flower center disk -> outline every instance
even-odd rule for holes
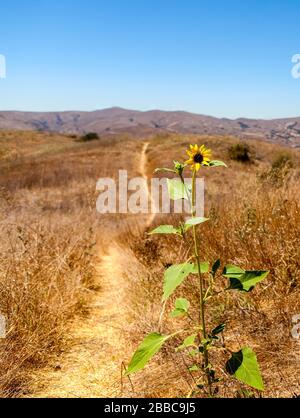
[[[198,153],[194,156],[194,162],[196,163],[200,163],[200,164],[202,163],[204,159],[202,154]]]

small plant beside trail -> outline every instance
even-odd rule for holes
[[[201,260],[201,249],[205,244],[205,236],[201,232],[201,225],[210,219],[196,216],[196,181],[200,168],[227,167],[224,162],[211,159],[211,151],[204,146],[191,145],[187,152],[189,158],[184,164],[174,161],[174,169],[166,168],[156,170],[172,172],[179,177],[168,181],[170,197],[174,200],[185,199],[189,201],[191,210],[191,215],[189,219],[177,226],[169,225],[161,225],[149,234],[173,234],[180,237],[187,242],[191,250],[187,260],[182,260],[181,264],[172,265],[164,272],[162,303],[162,309],[156,332],[147,335],[137,349],[130,362],[126,372],[127,376],[143,369],[146,365],[163,347],[166,343],[174,345],[175,353],[186,351],[193,364],[188,366],[188,371],[193,377],[194,387],[186,397],[199,396],[202,392],[204,396],[213,397],[218,393],[218,386],[223,383],[211,361],[213,350],[221,350],[227,357],[227,361],[224,365],[224,374],[233,376],[243,383],[260,391],[264,391],[264,385],[256,355],[251,347],[245,346],[234,352],[226,347],[223,332],[226,327],[226,323],[217,323],[212,327],[208,327],[207,320],[207,305],[222,292],[251,292],[257,284],[263,281],[268,275],[269,271],[247,271],[238,266],[229,264],[222,266],[220,259],[210,262]],[[189,325],[183,325],[182,329],[168,335],[162,334],[164,312],[171,297],[183,282],[193,276],[198,277],[198,285],[194,290],[198,294],[197,319],[191,316],[191,302],[183,297],[176,299],[171,317],[178,319],[186,317],[190,318]],[[187,185],[184,179],[184,171],[190,167],[192,172],[192,185]],[[228,284],[220,292],[220,283],[216,283],[218,272],[226,279]],[[178,346],[178,338],[182,340]]]

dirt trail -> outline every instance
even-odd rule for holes
[[[101,397],[116,397],[121,396],[120,378],[122,362],[126,356],[128,348],[124,339],[123,329],[127,326],[127,304],[125,300],[127,280],[124,276],[124,270],[134,266],[133,254],[114,242],[108,248],[106,253],[100,252],[100,261],[97,267],[97,281],[102,290],[92,298],[89,308],[89,317],[73,323],[71,341],[71,349],[60,357],[57,362],[57,370],[51,368],[38,372],[35,378],[36,384],[33,388],[33,397],[76,397],[80,398]],[[146,179],[147,153],[149,143],[145,143],[142,150],[139,170],[141,175]],[[141,221],[148,226],[153,220],[154,215],[149,215],[146,220]],[[148,186],[146,192],[150,198]]]

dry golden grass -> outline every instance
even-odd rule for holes
[[[42,219],[28,223],[28,218],[18,218],[17,222],[8,223],[0,221],[1,240],[0,273],[1,282],[0,286],[1,313],[7,318],[8,332],[7,337],[1,341],[0,347],[1,353],[1,377],[0,382],[1,396],[18,396],[26,391],[26,385],[31,368],[45,364],[50,355],[62,349],[68,320],[76,313],[84,313],[87,289],[91,287],[93,282],[93,248],[94,234],[87,224],[81,223],[78,227],[53,216],[52,221],[57,223],[54,227],[47,227]]]
[[[99,287],[94,276],[99,263],[95,249],[96,242],[105,248],[115,239],[128,255],[127,265],[122,257],[122,280],[126,282],[121,318],[117,319],[126,343],[123,360],[127,361],[131,352],[147,332],[156,330],[160,307],[163,271],[168,264],[183,260],[187,248],[167,238],[148,237],[144,232],[146,217],[98,216],[95,208],[97,195],[95,189],[97,178],[107,176],[116,177],[118,169],[127,169],[131,176],[139,175],[142,145],[139,140],[127,138],[112,138],[85,144],[79,143],[73,138],[52,134],[7,132],[0,134],[0,291],[0,312],[8,318],[8,337],[0,342],[1,366],[0,397],[31,396],[31,381],[34,374],[35,388],[39,386],[37,371],[46,366],[54,372],[62,351],[68,352],[73,344],[71,328],[78,314],[84,331],[87,324],[85,317],[99,333],[103,327],[96,327],[95,320],[101,320],[90,307],[91,301],[98,297]],[[294,167],[278,182],[279,174],[270,172],[272,162],[283,149],[263,142],[251,141],[250,145],[257,159],[251,164],[229,162],[229,168],[206,171],[206,211],[212,221],[201,229],[202,257],[211,261],[220,256],[223,263],[234,262],[246,268],[271,269],[270,277],[250,295],[235,294],[221,297],[208,310],[208,321],[212,325],[219,321],[227,321],[226,338],[231,349],[245,343],[252,345],[258,354],[267,389],[264,397],[292,396],[300,393],[297,366],[300,354],[299,343],[290,336],[292,315],[300,313],[299,299],[300,277],[299,254],[300,219],[299,196],[299,153],[293,150]],[[146,370],[133,377],[133,388],[128,381],[123,381],[123,396],[185,396],[190,389],[191,379],[184,366],[188,359],[182,356],[178,361],[167,347]],[[215,157],[228,161],[228,147],[239,140],[233,138],[211,137],[181,137],[174,135],[161,135],[150,139],[147,160],[149,177],[155,167],[170,166],[172,159],[185,159],[184,151],[188,142],[203,142],[215,151]],[[224,386],[219,394],[226,397],[235,396],[240,385],[225,376]],[[195,301],[197,284],[188,282],[177,292],[181,295],[186,291],[190,300]],[[109,330],[109,343],[98,348],[110,359],[114,356],[113,335]],[[179,218],[158,216],[153,224],[176,222]],[[97,389],[95,385],[79,396],[95,395]],[[214,360],[219,368],[224,358],[219,354]],[[166,318],[165,332],[175,326]],[[101,370],[95,370],[95,378],[103,375]],[[79,359],[83,354],[74,347]]]
[[[128,168],[134,176],[138,173],[133,170],[136,161],[128,161],[128,155],[134,156],[140,154],[140,149],[136,149],[136,144],[123,137],[121,141],[113,140],[103,140],[87,144],[78,144],[71,138],[52,134],[1,132],[1,143],[8,149],[16,148],[21,157],[0,160],[1,170],[0,187],[0,312],[7,318],[8,328],[7,338],[0,341],[1,366],[0,387],[0,397],[22,396],[29,391],[32,372],[45,366],[50,361],[55,369],[55,356],[67,348],[72,317],[87,315],[90,296],[99,289],[95,284],[95,267],[98,260],[95,247],[96,241],[102,239],[106,217],[97,215],[96,208],[96,182],[99,177],[117,175],[117,168]],[[114,223],[116,230],[118,225],[117,219]],[[111,162],[117,160],[117,166]]]
[[[243,164],[227,161],[227,150],[229,145],[238,142],[233,138],[199,138],[194,137],[181,139],[173,135],[154,140],[149,153],[151,172],[154,167],[171,166],[170,161],[184,155],[183,151],[189,143],[204,143],[215,151],[215,157],[229,162],[229,169],[202,170],[206,180],[206,213],[211,221],[202,226],[199,235],[202,259],[212,262],[220,258],[223,264],[232,263],[250,269],[269,269],[271,273],[268,280],[248,295],[237,292],[228,292],[209,305],[207,317],[210,329],[224,321],[228,324],[225,336],[229,348],[233,350],[247,344],[253,347],[258,355],[266,385],[264,396],[275,397],[300,395],[300,385],[298,372],[300,353],[299,342],[291,337],[292,317],[300,312],[300,271],[299,250],[300,244],[299,155],[296,151],[293,155],[295,168],[288,173],[284,172],[284,179],[274,182],[274,175],[280,176],[279,171],[272,175],[271,164],[283,150],[279,147],[259,142],[251,142],[257,156],[253,164]],[[157,329],[162,289],[162,278],[164,270],[168,265],[185,260],[189,250],[186,245],[181,243],[179,238],[142,236],[140,240],[131,244],[138,258],[149,271],[140,283],[133,282],[132,292],[135,296],[136,320],[130,331],[136,345],[146,333]],[[188,357],[177,358],[168,347],[160,356],[154,366],[150,366],[134,378],[136,390],[144,396],[183,396],[189,392],[192,378],[186,371],[186,364],[192,363]],[[219,397],[235,397],[242,386],[223,374],[221,366],[226,360],[226,356],[219,354],[213,357],[219,376],[225,380],[219,387]],[[197,281],[188,281],[176,293],[174,298],[186,296],[197,307]],[[170,321],[168,317],[174,303],[170,302],[165,317],[166,324],[163,332],[167,333],[181,326],[178,320],[174,329],[174,320]],[[153,226],[179,222],[178,216],[158,216]],[[227,283],[219,276],[219,288]],[[194,310],[193,316],[198,317]]]
[[[62,135],[53,133],[22,131],[0,131],[0,163],[1,167],[9,165],[16,162],[21,163],[29,157],[32,158],[39,158],[42,156],[52,154],[56,154],[79,145],[76,141],[77,138],[73,136]]]

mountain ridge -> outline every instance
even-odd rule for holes
[[[0,130],[21,130],[44,131],[81,135],[88,132],[96,132],[101,135],[106,135],[122,133],[128,133],[138,135],[145,135],[157,132],[170,132],[186,134],[231,135],[246,139],[262,139],[298,148],[300,147],[300,117],[296,117],[273,119],[254,119],[241,117],[236,119],[221,118],[182,111],[164,111],[156,109],[146,111],[130,110],[119,107],[113,107],[91,111],[68,111],[46,112],[0,111]]]

